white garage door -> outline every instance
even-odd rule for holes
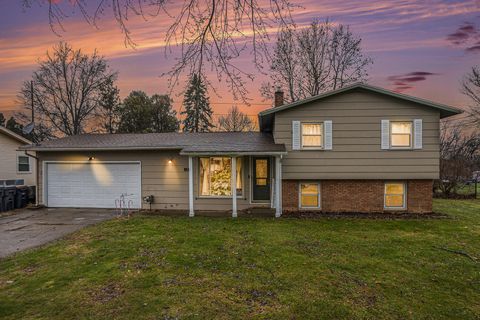
[[[130,208],[141,208],[141,168],[139,163],[47,163],[46,168],[46,194],[47,206],[52,207],[70,207],[115,208],[117,199],[124,195],[126,205],[130,204]]]

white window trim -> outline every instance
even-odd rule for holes
[[[26,155],[21,154],[17,154],[16,160],[16,170],[17,174],[31,174],[32,172],[32,162],[30,157]],[[20,171],[19,168],[20,163],[19,162],[19,157],[27,157],[29,162],[28,164],[29,166],[29,170],[27,171]]]
[[[319,210],[321,209],[321,196],[322,192],[321,191],[321,183],[318,181],[300,181],[298,184],[298,206],[300,209]],[[302,206],[301,195],[302,195],[301,186],[303,184],[317,184],[318,188],[318,206],[312,207],[308,207]]]
[[[384,209],[387,210],[406,210],[407,208],[407,183],[404,181],[388,181],[384,182]],[[386,197],[387,195],[386,190],[387,184],[403,184],[404,191],[403,198],[403,206],[401,207],[396,207],[386,206]]]
[[[218,157],[223,158],[232,158],[228,156],[199,156],[197,159],[197,165],[195,166],[197,170],[196,176],[197,178],[197,199],[232,199],[233,195],[228,196],[210,195],[201,195],[200,192],[200,164],[201,166],[200,158],[214,158]],[[243,184],[242,189],[242,193],[235,198],[239,199],[243,199],[245,194],[245,172],[244,174],[245,168],[244,169],[245,163],[245,158],[243,157],[237,157],[237,163],[239,158],[241,158],[242,164],[242,179]]]
[[[323,121],[311,121],[313,122],[306,121],[302,122],[300,122],[300,146],[301,150],[324,150],[325,144],[325,130],[324,126],[325,126]],[[321,146],[304,146],[303,137],[303,125],[306,124],[317,124],[321,125]],[[318,136],[316,135],[309,135],[312,136]]]
[[[412,150],[414,147],[414,125],[413,120],[390,120],[389,126],[389,141],[390,149],[399,150]],[[411,124],[410,135],[410,145],[408,146],[394,146],[392,143],[392,135],[393,135],[392,131],[392,127],[394,123],[409,123]]]

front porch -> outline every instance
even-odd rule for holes
[[[231,212],[231,216],[235,218],[239,216],[239,212],[243,213],[250,209],[255,208],[269,209],[264,214],[270,213],[276,217],[280,217],[282,213],[282,190],[281,177],[283,152],[273,153],[210,153],[195,153],[181,152],[182,155],[188,156],[188,213],[191,218],[199,213],[204,214],[209,211]],[[220,210],[205,210],[206,203],[213,207],[222,205]]]

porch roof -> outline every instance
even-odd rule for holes
[[[271,134],[259,132],[218,132],[196,133],[175,133],[120,134],[88,134],[73,136],[46,141],[21,147],[22,150],[43,151],[84,151],[95,150],[99,151],[104,150],[168,150],[166,149],[181,150],[181,154],[189,155],[198,154],[280,154],[287,153],[284,144],[276,144]]]

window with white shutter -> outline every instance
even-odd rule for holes
[[[301,123],[301,145],[303,149],[319,149],[323,148],[323,140],[324,136],[323,123]]]
[[[292,121],[292,150],[333,150],[333,125],[331,120],[327,120],[322,122],[308,122]]]
[[[413,130],[413,125],[411,121],[391,121],[390,132],[390,148],[412,148],[412,144],[413,136],[412,132]]]

